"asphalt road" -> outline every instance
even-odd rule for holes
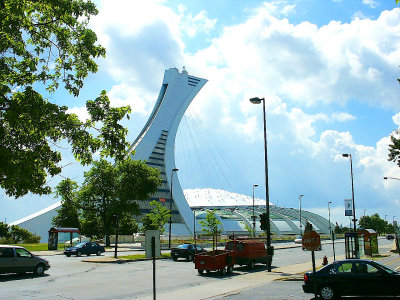
[[[106,264],[82,262],[83,257],[66,257],[62,255],[44,257],[50,262],[51,267],[42,278],[31,275],[0,275],[0,299],[153,299],[152,261],[142,261],[119,264]],[[157,299],[202,299],[219,297],[225,299],[286,299],[312,299],[311,295],[303,295],[300,282],[273,281],[283,276],[278,272],[267,273],[264,265],[259,265],[253,271],[243,267],[236,267],[233,275],[224,277],[214,274],[206,276],[200,276],[194,268],[193,263],[182,260],[175,262],[170,259],[156,261],[156,287]],[[292,265],[311,261],[311,253],[300,248],[276,250],[273,264],[274,268],[288,266],[285,268],[289,271]],[[323,245],[322,250],[316,252],[317,265],[321,264],[323,255],[332,256],[332,245]],[[336,249],[337,255],[344,255],[344,243],[338,243]],[[386,251],[392,243],[382,239],[379,246]],[[104,255],[113,256],[113,252],[108,252]]]

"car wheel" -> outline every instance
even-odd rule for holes
[[[193,255],[191,254],[189,254],[187,259],[188,261],[192,261],[193,259]]]
[[[336,298],[335,292],[334,291],[332,287],[328,286],[323,286],[320,290],[320,295],[322,299],[327,300],[331,300]]]
[[[87,256],[90,256],[91,254],[92,253],[87,253]]]
[[[66,254],[67,257],[70,257],[72,255],[70,254]]]
[[[200,269],[198,269],[198,272],[201,276],[203,274],[204,270]]]
[[[45,270],[45,266],[42,264],[40,264],[36,266],[34,270],[34,274],[38,276],[42,276],[43,275]]]
[[[225,267],[219,270],[220,275],[224,276],[225,274],[226,276],[227,271]]]
[[[101,251],[99,249],[96,254],[98,256],[102,255],[101,254]]]
[[[178,258],[174,256],[173,259],[175,261],[177,261]]]
[[[79,250],[76,255],[78,257],[80,257],[82,254]]]
[[[233,266],[229,265],[231,266],[228,266],[227,271],[228,274],[232,274],[233,272]]]
[[[248,265],[249,269],[253,270],[255,267],[255,263],[253,259]]]

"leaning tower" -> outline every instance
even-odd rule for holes
[[[197,94],[208,80],[190,75],[183,67],[181,74],[176,68],[172,68],[165,71],[161,89],[153,110],[148,120],[140,133],[132,144],[130,149],[135,151],[133,158],[145,160],[149,166],[154,167],[159,169],[161,173],[162,185],[158,187],[158,191],[145,201],[138,201],[141,211],[141,215],[136,220],[140,222],[142,217],[151,210],[150,201],[155,200],[165,199],[164,203],[168,209],[171,207],[173,228],[171,232],[185,232],[188,234],[192,232],[193,224],[193,214],[185,198],[179,182],[177,174],[171,174],[175,168],[175,156],[174,152],[176,135],[179,124],[187,108]],[[172,189],[173,195],[172,200],[170,195],[171,179],[172,179]]]

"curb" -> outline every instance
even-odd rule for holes
[[[115,258],[111,258],[109,259],[83,259],[82,262],[97,263],[116,263],[120,264],[132,262],[143,261],[147,261],[152,260],[152,258],[148,258],[130,259],[123,259]],[[169,257],[156,257],[155,260],[172,259]]]

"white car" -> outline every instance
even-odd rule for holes
[[[298,237],[294,240],[295,245],[296,244],[302,244],[302,237],[300,236]]]

